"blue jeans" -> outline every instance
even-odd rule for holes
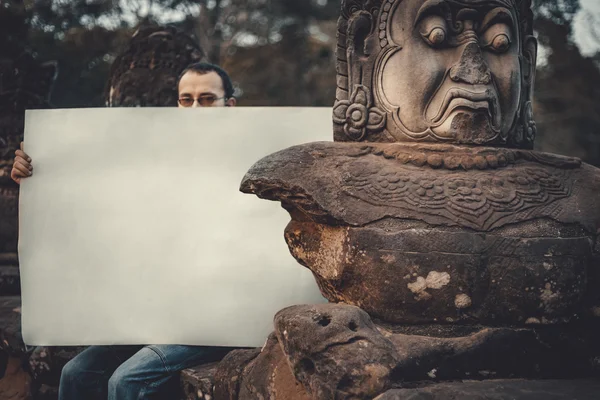
[[[135,400],[158,399],[174,399],[173,390],[179,390],[176,372],[204,363],[218,360],[232,349],[228,348],[193,346],[169,345],[152,345],[150,346],[92,346],[81,353],[64,366],[61,376],[59,390],[59,400]]]

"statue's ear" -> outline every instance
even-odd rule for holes
[[[371,14],[365,11],[361,11],[352,15],[348,22],[347,37],[347,53],[360,57],[366,57],[370,52],[367,43],[367,39],[372,32],[373,22],[373,18]]]
[[[536,67],[537,59],[537,52],[538,46],[537,39],[533,36],[527,36],[524,41],[523,54],[523,79],[526,85],[530,86],[530,96],[532,96],[533,89],[533,85],[535,78]]]
[[[522,71],[523,87],[522,87],[521,118],[522,128],[519,135],[516,137],[518,145],[524,148],[533,149],[534,140],[537,131],[533,116],[533,105],[532,107],[537,55],[537,50],[538,44],[536,38],[532,36],[527,36],[523,42]]]
[[[348,72],[349,92],[352,93],[354,86],[363,84],[363,64],[370,53],[369,38],[372,32],[373,24],[373,18],[371,14],[363,10],[352,15],[348,22],[346,50]]]

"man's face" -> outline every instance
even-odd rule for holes
[[[382,59],[377,76],[379,90],[378,96],[383,106],[393,113],[394,128],[389,130],[399,138],[404,135],[417,139],[429,136],[466,143],[486,143],[498,138],[506,138],[516,122],[520,102],[522,77],[518,25],[510,0],[402,0],[391,9],[388,21],[389,35],[396,47]]]
[[[212,106],[217,107],[230,106],[234,106],[236,102],[234,98],[226,99],[222,79],[217,73],[213,71],[201,74],[194,71],[189,71],[181,77],[178,88],[179,98],[179,102],[178,107],[201,107]]]

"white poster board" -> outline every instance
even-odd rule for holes
[[[252,164],[268,154],[301,143],[332,140],[330,108],[209,108],[202,109],[150,108],[26,111],[25,149],[33,160],[34,174],[21,182],[19,250],[22,292],[22,329],[25,342],[30,345],[160,344],[261,346],[272,329],[273,314],[289,305],[323,302],[311,272],[297,263],[290,254],[282,234],[290,216],[278,204],[239,192],[239,183]]]

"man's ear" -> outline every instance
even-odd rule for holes
[[[232,107],[236,106],[237,102],[236,98],[232,97],[233,98],[229,98],[226,102],[226,106],[228,107]]]
[[[537,39],[533,36],[528,36],[524,42],[523,54],[525,63],[523,70],[524,78],[525,83],[531,87],[532,89],[535,78],[536,67],[537,57],[537,50],[538,46]]]

